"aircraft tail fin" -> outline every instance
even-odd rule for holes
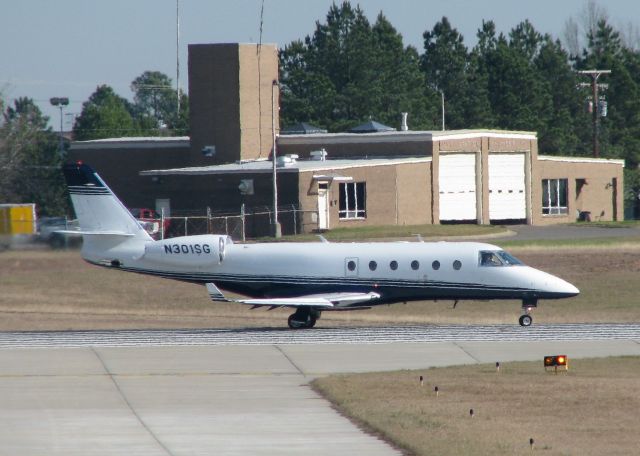
[[[121,240],[132,239],[147,241],[152,241],[151,237],[92,168],[84,163],[64,164],[63,171],[77,218],[80,226],[80,232],[83,236],[85,242],[98,237],[108,237]]]

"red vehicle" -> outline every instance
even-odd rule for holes
[[[130,208],[129,210],[134,217],[140,222],[145,230],[156,239],[164,238],[163,233],[167,233],[171,221],[166,217],[163,221],[160,216],[153,209],[145,208]],[[163,224],[161,233],[161,223]]]

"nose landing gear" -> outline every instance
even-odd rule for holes
[[[531,316],[526,314],[519,317],[519,324],[524,327],[527,327],[531,325],[533,320]]]
[[[519,324],[524,327],[528,327],[532,324],[533,320],[532,316],[530,314],[532,310],[537,307],[537,299],[533,298],[525,298],[522,302],[522,308],[524,313],[519,319]]]
[[[291,314],[288,319],[288,326],[292,329],[304,329],[313,328],[316,322],[320,317],[320,311],[302,307],[296,309],[295,313]]]

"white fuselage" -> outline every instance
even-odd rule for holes
[[[132,271],[199,283],[215,282],[220,288],[254,297],[291,297],[330,292],[377,292],[381,296],[374,304],[423,299],[551,299],[576,295],[578,291],[574,286],[552,275],[521,264],[492,266],[481,265],[480,252],[500,252],[500,248],[490,244],[466,242],[294,243],[260,243],[234,244],[227,236],[203,235],[152,241],[121,244],[105,258],[103,245],[93,251],[89,242],[83,254],[88,261]]]

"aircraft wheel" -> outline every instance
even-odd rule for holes
[[[288,321],[288,326],[292,329],[302,329],[313,328],[317,320],[317,316],[312,313],[308,313],[304,314],[294,313],[289,316]]]
[[[305,327],[305,322],[300,321],[296,319],[295,320],[296,314],[294,314],[296,313],[292,314],[288,317],[288,324],[289,328],[294,329],[300,329]]]
[[[533,320],[532,321],[532,317],[529,315],[522,315],[519,319],[519,324],[524,327],[527,327],[531,325]]]

